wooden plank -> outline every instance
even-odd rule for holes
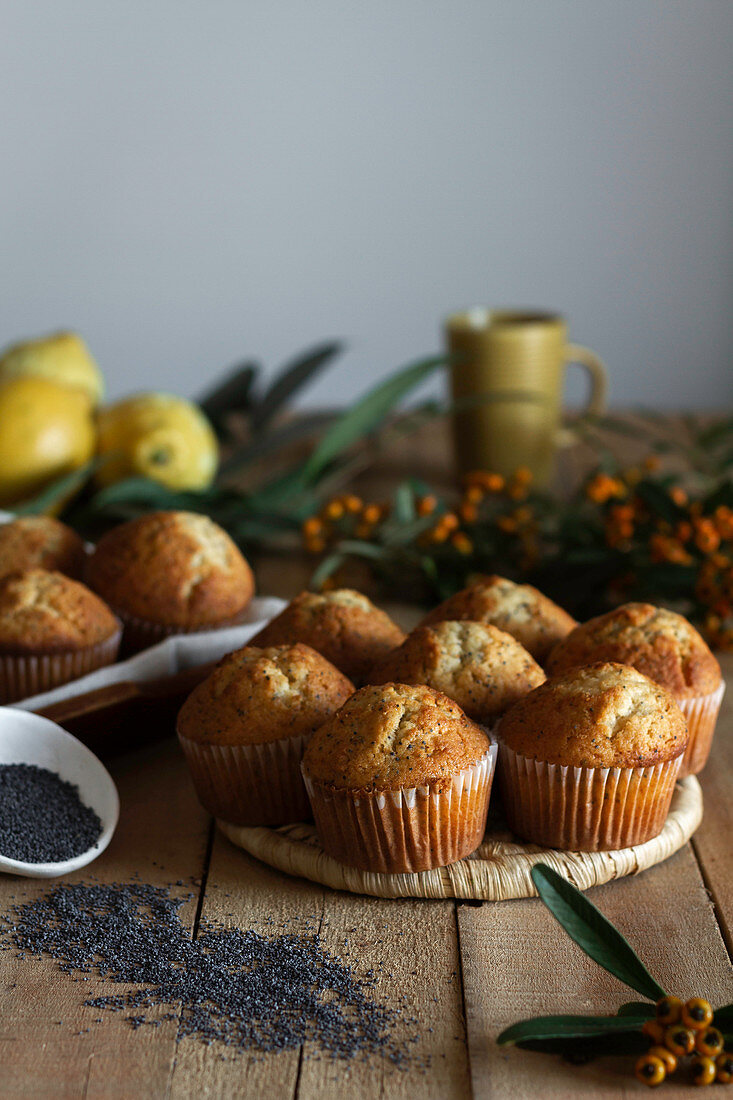
[[[733,834],[733,800],[731,793],[733,782],[733,653],[717,654],[727,684],[710,759],[700,778],[704,800],[704,814],[702,823],[693,840],[693,846],[698,858],[705,883],[711,893],[729,951],[733,958],[733,861],[731,857],[731,838]]]
[[[600,1098],[639,1094],[633,1075],[633,1058],[608,1058],[583,1066],[569,1066],[558,1057],[498,1047],[494,1038],[509,1024],[534,1015],[562,1013],[613,1013],[624,1000],[638,999],[636,995],[586,957],[564,933],[538,899],[459,908],[459,924],[468,1022],[468,1043],[475,1097],[500,1100],[525,1096],[542,1096],[544,1100],[554,1100],[574,1095]],[[590,891],[589,896],[626,936],[664,988],[684,998],[695,995],[707,995],[715,1005],[733,1001],[733,970],[690,846],[637,878],[627,878]],[[665,1084],[664,1096],[688,1096],[690,1084],[681,1077]]]
[[[4,1098],[52,1097],[57,1098],[85,1097],[89,1100],[164,1096],[175,1051],[177,1025],[175,1021],[133,1031],[122,1014],[83,1006],[88,997],[125,991],[126,986],[114,986],[95,978],[83,982],[60,972],[55,962],[47,958],[18,960],[11,951],[0,954],[0,1094]],[[209,830],[208,816],[199,808],[178,746],[172,740],[117,760],[111,768],[119,789],[122,807],[119,827],[109,848],[94,864],[63,881],[127,882],[137,876],[143,881],[162,886],[202,874]],[[54,884],[4,875],[0,877],[0,912],[6,913],[13,901],[29,900],[47,892]],[[182,920],[192,926],[197,903],[197,895],[181,911]]]
[[[380,999],[396,1004],[403,993],[407,998],[405,1013],[420,1018],[421,1041],[414,1046],[417,1060],[431,1058],[428,1069],[401,1070],[375,1057],[366,1063],[333,1061],[311,1048],[268,1055],[245,1054],[235,1058],[217,1049],[186,1040],[179,1045],[171,1082],[170,1098],[243,1096],[247,1097],[354,1098],[413,1096],[416,1088],[426,1097],[447,1098],[469,1095],[458,954],[452,903],[393,902],[326,891],[306,881],[282,875],[256,861],[217,834],[209,870],[202,919],[236,925],[269,934],[281,929],[308,932],[320,929],[324,944],[363,973],[384,965],[385,972],[375,992]]]

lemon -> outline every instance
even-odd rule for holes
[[[11,377],[30,376],[42,377],[60,384],[82,390],[96,407],[103,395],[104,381],[101,372],[82,338],[73,332],[60,332],[42,338],[16,344],[6,349],[0,357],[0,381]]]
[[[95,444],[95,430],[91,403],[88,396],[80,390],[67,388],[45,378],[28,376],[12,378],[0,382],[0,505],[8,505],[34,496],[48,482],[81,466],[93,456]]]
[[[104,458],[95,476],[101,485],[108,485],[129,476],[142,475],[157,481],[174,490],[199,490],[207,488],[215,478],[218,462],[218,444],[212,427],[198,406],[180,397],[163,393],[143,393],[121,401],[100,411],[98,421],[98,454]]]

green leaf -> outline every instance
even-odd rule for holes
[[[504,1030],[497,1038],[498,1045],[512,1045],[522,1042],[550,1039],[567,1039],[581,1037],[592,1037],[640,1030],[647,1018],[647,1015],[635,1017],[566,1015],[556,1015],[529,1019],[521,1021]]]
[[[344,344],[338,341],[332,341],[319,346],[300,355],[280,372],[261,400],[252,410],[251,419],[252,428],[257,433],[261,432],[277,413],[295,393],[318,374],[332,358],[343,350]]]
[[[91,474],[99,465],[99,459],[93,459],[75,470],[56,479],[33,498],[12,506],[12,511],[19,515],[33,515],[45,513],[79,490],[85,483]]]
[[[615,1055],[634,1054],[639,1055],[648,1049],[649,1039],[639,1031],[608,1033],[602,1036],[580,1037],[565,1039],[530,1040],[516,1044],[520,1049],[560,1055],[573,1064],[583,1064],[595,1058]]]
[[[278,428],[254,437],[246,443],[236,447],[220,465],[218,480],[242,470],[247,464],[299,441],[314,435],[331,425],[339,414],[335,412],[317,412],[301,415]]]
[[[115,483],[99,491],[94,497],[91,504],[94,508],[102,509],[110,505],[131,501],[163,507],[172,507],[183,499],[194,495],[174,491],[154,480],[143,477],[130,477]]]
[[[249,412],[253,401],[254,385],[261,368],[256,362],[248,361],[233,368],[228,372],[223,381],[206,391],[198,400],[199,406],[211,422],[218,434],[221,434],[225,422],[230,412]]]
[[[312,481],[318,478],[326,467],[345,450],[380,424],[384,418],[403,397],[432,374],[439,367],[445,364],[446,358],[441,356],[423,360],[402,369],[375,387],[353,405],[326,433],[303,468],[303,481]]]
[[[723,1025],[733,1024],[733,1003],[714,1010],[714,1022],[716,1026],[723,1030]]]
[[[397,489],[394,495],[394,514],[395,518],[399,524],[405,524],[413,522],[417,516],[415,501],[415,495],[410,484],[403,483]]]
[[[590,958],[630,987],[654,1002],[667,994],[651,975],[624,937],[583,894],[549,866],[538,862],[531,870],[531,876],[541,899],[568,934]]]
[[[621,1005],[617,1011],[617,1016],[621,1017],[630,1016],[640,1016],[646,1019],[653,1018],[656,1014],[656,1008],[654,1003],[648,1002],[630,1001]]]

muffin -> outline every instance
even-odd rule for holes
[[[218,820],[234,825],[263,825],[274,826],[310,819],[311,813],[299,766],[307,740],[353,694],[353,684],[323,657],[308,646],[299,644],[266,648],[247,646],[226,656],[186,700],[178,716],[177,731],[200,801]]]
[[[724,690],[720,666],[701,636],[687,620],[679,614],[644,603],[629,603],[576,627],[550,654],[547,667],[551,674],[599,661],[612,661],[632,666],[666,688],[675,699],[688,721],[689,743],[680,771],[680,777],[701,772],[708,758]]]
[[[304,754],[303,772],[321,844],[327,853],[343,863],[371,872],[393,873],[416,872],[449,864],[470,854],[482,842],[497,751],[484,731],[467,717],[454,701],[431,687],[392,683],[362,687],[315,733]]]
[[[5,524],[0,525],[0,575],[18,571],[37,568],[60,572],[76,579],[82,579],[86,554],[83,541],[72,529],[53,517],[40,515],[19,517]]]
[[[84,585],[58,572],[33,569],[0,576],[0,703],[8,703],[49,690],[114,662],[119,648],[121,633],[120,623],[106,605]]]
[[[405,639],[405,634],[391,619],[365,596],[351,589],[339,589],[320,594],[303,591],[252,640],[252,644],[265,646],[291,643],[298,641],[306,643],[323,655],[353,681],[361,684],[372,667]]]
[[[599,663],[573,669],[540,685],[512,707],[498,723],[500,780],[507,819],[513,831],[528,841],[548,847],[590,851],[616,849],[641,844],[657,835],[663,827],[688,739],[685,718],[669,692],[634,668],[614,663]]]
[[[419,625],[426,625],[449,620],[471,620],[489,623],[510,634],[520,642],[536,661],[542,664],[552,648],[577,625],[576,621],[560,607],[532,586],[517,584],[507,579],[495,575],[483,577],[475,583],[450,597],[426,616]]]
[[[233,625],[241,620],[254,592],[254,581],[250,567],[230,537],[207,516],[185,512],[154,512],[114,528],[101,538],[88,562],[86,578],[90,586],[104,598],[124,624],[124,650],[131,654],[171,635],[198,632]]]
[[[425,684],[443,693],[457,703],[470,718],[485,725],[490,725],[511,705],[545,680],[543,671],[521,644],[510,635],[489,624],[464,620],[444,622],[417,627],[399,647],[386,657],[370,674],[369,682],[377,684],[393,681],[408,684]]]

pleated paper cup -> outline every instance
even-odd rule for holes
[[[74,650],[21,655],[9,653],[0,654],[0,704],[7,704],[48,691],[77,679],[99,668],[113,664],[117,658],[122,632],[121,628],[102,642]]]
[[[448,779],[422,786],[372,792],[343,790],[305,776],[305,784],[311,803],[319,839],[324,850],[344,864],[373,872],[400,873],[423,871],[447,865],[468,856],[480,845],[484,835],[490,794],[497,756],[497,745],[493,742],[490,749],[476,762]]]
[[[236,615],[227,619],[190,628],[179,625],[168,625],[138,618],[114,608],[114,612],[123,624],[123,636],[122,649],[125,656],[131,656],[173,636],[185,634],[193,634],[231,627],[240,624],[246,615],[247,606]]]
[[[301,773],[301,761],[308,737],[298,736],[257,744],[233,745],[218,745],[201,743],[179,735],[179,741],[183,749],[199,800],[214,817],[230,824],[245,826],[276,826],[310,820],[312,815]]]
[[[583,767],[554,764],[521,755],[500,741],[499,774],[506,818],[511,830],[524,839],[542,846],[573,851],[596,851],[620,849],[644,843],[660,833],[668,814],[683,755],[645,767]]]
[[[721,682],[719,688],[709,694],[687,698],[677,698],[677,702],[687,721],[689,734],[688,746],[683,758],[679,778],[697,774],[703,770],[708,759],[725,688],[725,683]]]

